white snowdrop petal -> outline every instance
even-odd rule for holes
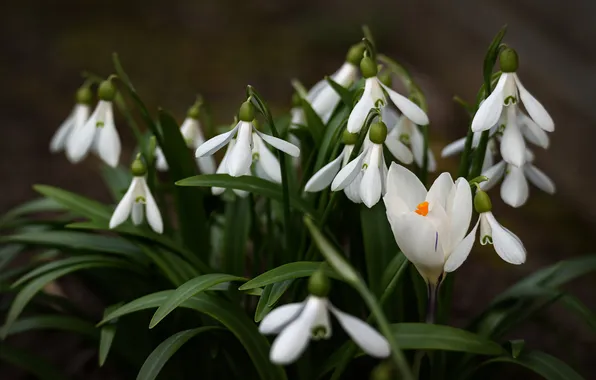
[[[98,128],[97,137],[97,152],[100,158],[108,165],[112,167],[116,167],[119,161],[121,150],[121,143],[114,122],[111,102],[107,108],[103,127]]]
[[[321,191],[330,185],[340,169],[342,164],[343,154],[340,154],[338,157],[323,167],[312,176],[307,183],[304,190],[307,192],[316,192]]]
[[[198,147],[195,153],[195,156],[198,157],[208,156],[213,154],[231,141],[235,137],[236,133],[239,128],[244,122],[240,121],[233,129],[225,133],[216,136],[208,140]]]
[[[428,192],[416,175],[406,168],[393,162],[390,167],[387,178],[387,195],[396,196],[400,198],[407,207],[409,211],[415,210],[417,205],[424,201]]]
[[[132,221],[134,225],[139,225],[143,222],[144,216],[144,204],[143,204],[139,202],[134,202],[132,206],[131,217]]]
[[[460,242],[449,255],[445,263],[444,268],[444,272],[452,272],[459,268],[467,258],[472,248],[475,241],[476,234],[480,219],[479,219],[474,227],[470,233]]]
[[[458,244],[464,237],[469,227],[472,215],[473,203],[471,190],[468,181],[464,178],[457,178],[453,192],[453,196],[448,199],[446,210],[450,222],[451,234],[451,239],[452,245]]]
[[[145,194],[146,204],[146,215],[147,221],[153,230],[157,233],[161,234],[163,231],[163,223],[160,212],[156,203],[144,178],[142,178],[140,183],[143,189]]]
[[[493,245],[498,255],[506,262],[517,265],[524,263],[526,258],[526,251],[520,239],[510,231],[499,224],[496,220],[491,212],[487,212],[486,215],[487,220],[492,230],[492,235]]]
[[[416,125],[412,125],[410,136],[410,144],[416,164],[419,168],[423,166],[424,154],[425,150],[424,149],[424,138],[422,134]]]
[[[357,345],[366,353],[371,356],[378,358],[384,358],[390,356],[390,347],[388,342],[380,333],[365,322],[334,307],[330,305],[330,310],[336,317],[341,326]]]
[[[556,191],[556,187],[553,181],[543,172],[537,168],[533,165],[528,163],[529,164],[524,165],[524,172],[530,182],[543,191],[549,194],[554,194]]]
[[[449,157],[455,155],[455,154],[463,152],[465,146],[466,138],[467,137],[463,137],[445,146],[441,152],[441,157]]]
[[[296,146],[279,138],[274,137],[263,133],[255,129],[255,131],[265,142],[279,150],[291,156],[296,157],[300,157],[300,149]]]
[[[382,118],[388,129],[390,135],[394,136],[399,139],[399,132],[396,128],[401,118],[399,114],[392,108],[388,106],[381,107],[381,112]]]
[[[334,180],[332,181],[331,188],[332,191],[337,191],[342,190],[350,184],[356,177],[362,169],[363,162],[365,157],[366,151],[364,151],[350,162],[343,168],[339,171]]]
[[[503,98],[503,91],[509,75],[508,73],[502,73],[495,88],[488,98],[484,100],[481,104],[473,119],[471,129],[475,132],[483,131],[491,128],[498,122],[503,106],[504,99]]]
[[[280,183],[282,182],[280,163],[272,152],[270,152],[261,139],[258,135],[253,135],[253,141],[255,148],[258,153],[259,157],[256,163],[258,168],[262,169],[268,178],[275,182]]]
[[[106,101],[99,101],[94,111],[87,121],[80,127],[73,130],[71,135],[67,142],[66,149],[67,158],[73,163],[79,162],[85,158],[89,151],[93,143],[97,129],[96,125],[99,115],[105,113]]]
[[[385,145],[393,156],[399,161],[405,164],[411,164],[413,161],[413,155],[410,149],[404,144],[395,136],[388,135],[385,141]]]
[[[359,68],[352,64],[348,62],[344,62],[344,64],[339,68],[337,72],[332,75],[332,79],[336,82],[344,87],[349,87],[356,78]]]
[[[513,74],[518,88],[521,100],[529,115],[540,127],[546,131],[551,132],[555,130],[554,122],[544,107],[522,84],[517,74]]]
[[[360,186],[362,181],[363,175],[363,171],[359,171],[355,179],[348,185],[348,186],[344,188],[344,192],[348,199],[354,203],[358,204],[362,203],[362,200],[360,192]]]
[[[229,143],[226,150],[223,158],[216,170],[216,174],[227,174],[227,159],[231,150],[232,150],[235,144],[235,139],[232,139]],[[212,194],[215,195],[219,195],[224,193],[225,192],[225,188],[216,187],[212,187]]]
[[[375,80],[375,78],[367,78],[365,85],[365,89],[360,99],[354,107],[351,112],[348,119],[347,128],[348,132],[353,133],[357,133],[360,131],[369,112],[374,106],[372,95],[372,84],[371,80]]]
[[[289,323],[297,317],[304,306],[304,303],[291,303],[276,308],[266,315],[261,322],[259,326],[259,332],[262,334],[277,334]]]
[[[529,187],[522,168],[519,168],[509,164],[508,171],[510,172],[506,175],[501,187],[501,197],[505,203],[513,207],[520,207],[527,201],[529,194]]]
[[[68,138],[75,126],[75,109],[68,115],[68,116],[60,125],[53,136],[50,142],[50,152],[55,153],[63,150],[68,140]]]
[[[388,94],[390,99],[401,112],[405,116],[413,122],[418,125],[428,125],[429,121],[428,117],[424,111],[420,107],[410,100],[404,96],[398,93],[389,87],[382,84],[382,86]]]
[[[507,165],[505,161],[501,161],[483,172],[482,175],[487,177],[489,180],[480,183],[480,188],[485,191],[487,191],[494,187],[502,178],[505,173],[505,170]]]
[[[508,116],[507,120],[507,124],[501,140],[501,154],[504,160],[509,163],[516,166],[521,167],[525,162],[526,148],[525,141],[521,133],[517,124],[517,119],[515,113],[515,106],[509,106],[507,109]]]
[[[550,140],[548,134],[530,118],[524,114],[520,111],[519,121],[521,130],[524,137],[530,142],[545,149],[549,148]]]
[[[491,146],[491,141],[493,140],[489,140],[489,143],[486,150],[482,167],[482,172],[486,171],[494,165],[494,155],[493,150]]]
[[[434,155],[431,149],[429,148],[427,151],[428,159],[428,163],[427,170],[430,172],[435,172],[437,168],[436,160]]]
[[[195,158],[198,167],[201,173],[206,174],[211,174],[215,173],[216,169],[215,159],[211,156],[205,156],[207,157]]]
[[[380,161],[382,158],[382,145],[375,144],[371,149],[371,153],[368,166],[364,172],[360,186],[360,196],[364,204],[369,208],[373,207],[380,199],[382,191],[380,166]]]
[[[130,185],[127,191],[117,206],[110,220],[109,224],[109,228],[114,228],[121,224],[128,218],[131,213],[132,207],[135,200],[136,193],[139,186],[140,177],[133,177]]]
[[[250,167],[252,163],[252,124],[244,122],[239,128],[238,133],[234,147],[231,150],[227,160],[227,170],[230,175],[235,177],[245,175],[250,171]]]
[[[155,165],[157,170],[163,172],[168,170],[169,168],[163,152],[159,146],[157,146],[155,150]]]

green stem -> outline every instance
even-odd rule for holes
[[[469,180],[477,177],[481,174],[484,161],[485,155],[488,145],[489,140],[489,136],[490,130],[485,130],[487,131],[483,131],[477,148],[476,147],[475,155],[470,173],[468,177]]]
[[[470,166],[469,165],[469,157],[471,153],[474,133],[470,127],[468,128],[468,132],[466,136],[465,144],[460,163],[458,171],[458,177],[462,177],[467,178],[469,173]]]

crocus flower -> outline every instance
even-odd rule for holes
[[[73,130],[81,128],[87,120],[91,111],[90,105],[92,101],[92,93],[88,86],[83,86],[76,92],[76,103],[73,109],[69,115],[59,127],[52,138],[50,145],[50,151],[53,153],[59,152],[65,150],[67,146]],[[70,161],[70,156],[66,156]]]
[[[163,224],[160,212],[147,184],[145,178],[146,168],[138,157],[132,164],[132,169],[133,179],[127,191],[116,208],[109,222],[109,227],[114,228],[121,225],[130,215],[134,225],[140,225],[143,221],[146,210],[147,220],[152,229],[158,233],[163,233]]]

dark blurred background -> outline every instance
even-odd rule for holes
[[[535,150],[538,165],[557,183],[557,195],[549,196],[532,187],[530,201],[520,209],[506,208],[498,198],[498,190],[492,192],[498,219],[521,237],[528,249],[528,263],[517,268],[505,264],[489,249],[478,248],[457,274],[453,322],[459,326],[488,304],[493,296],[537,268],[590,251],[595,244],[596,204],[594,200],[596,151],[593,147],[596,119],[594,96],[596,89],[596,1],[513,0],[403,1],[291,0],[219,1],[9,0],[1,3],[0,41],[2,82],[0,124],[2,129],[0,171],[3,182],[0,212],[36,196],[30,187],[34,183],[51,183],[107,202],[109,194],[102,184],[94,157],[72,167],[62,155],[50,155],[48,147],[51,136],[70,111],[76,89],[82,82],[79,72],[86,69],[106,76],[112,73],[111,53],[117,51],[137,90],[152,110],[163,106],[181,119],[197,93],[202,93],[211,106],[216,124],[228,123],[243,98],[246,83],[255,86],[277,114],[288,111],[292,90],[290,78],[298,78],[308,87],[340,66],[348,47],[362,37],[360,25],[369,24],[380,50],[405,64],[413,72],[429,98],[432,146],[437,157],[445,144],[465,134],[467,125],[465,113],[451,99],[456,94],[472,102],[480,84],[483,55],[494,34],[506,23],[509,27],[505,41],[520,54],[520,76],[529,90],[544,104],[557,124],[549,151]],[[577,318],[555,306],[531,324],[522,325],[511,337],[524,337],[530,347],[538,347],[569,362],[588,378],[595,378],[591,354],[596,348],[594,334]],[[569,288],[593,310],[596,306],[594,277],[578,281]],[[74,343],[69,346],[56,345],[50,354],[60,363],[72,365]],[[119,130],[124,146],[121,162],[129,161],[134,139],[122,121]],[[458,162],[438,159],[441,170],[453,170]],[[54,347],[56,335],[46,337]],[[90,353],[91,367],[97,361]]]

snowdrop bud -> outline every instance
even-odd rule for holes
[[[131,173],[136,177],[140,177],[145,175],[147,170],[140,157],[138,155],[137,157],[133,162],[131,166]]]
[[[239,110],[239,118],[241,121],[250,122],[254,120],[255,118],[255,108],[253,104],[252,104],[250,100],[248,100],[243,103],[242,104]]]
[[[384,71],[384,72],[378,75],[379,81],[383,84],[388,87],[391,87],[393,82],[393,79],[390,71]]]
[[[506,48],[500,53],[499,58],[501,70],[503,73],[516,72],[519,64],[517,52],[511,48]]]
[[[292,97],[292,107],[301,107],[302,105],[302,99],[298,92],[295,92]]]
[[[376,122],[370,125],[370,141],[376,144],[382,144],[385,142],[387,134],[387,128],[384,122]]]
[[[478,189],[475,196],[474,201],[474,205],[476,212],[480,213],[490,212],[492,209],[492,204],[490,198],[487,193],[479,189]]]
[[[311,295],[318,297],[325,298],[328,294],[330,290],[331,284],[329,278],[320,270],[313,273],[309,279],[308,288]]]
[[[376,64],[371,57],[365,57],[361,60],[360,65],[360,67],[362,74],[364,78],[369,78],[374,77],[377,75],[377,71],[378,69]]]
[[[87,86],[83,86],[77,90],[76,95],[76,103],[80,104],[89,105],[92,103],[93,97],[92,91]]]
[[[111,101],[109,102],[113,101],[116,94],[116,89],[114,85],[112,83],[109,79],[102,82],[101,83],[98,90],[98,96],[100,100]]]
[[[364,53],[365,47],[363,43],[360,43],[355,45],[351,46],[346,57],[347,62],[357,66],[360,63]]]
[[[373,369],[370,379],[373,380],[390,380],[395,378],[395,374],[393,370],[393,366],[391,362],[388,361],[384,361]]]
[[[354,145],[357,143],[359,135],[357,134],[359,133],[351,133],[346,130],[343,132],[342,141],[345,145]]]
[[[188,109],[187,113],[187,117],[191,118],[192,119],[197,120],[199,119],[200,111],[200,105],[196,104],[195,104]]]

